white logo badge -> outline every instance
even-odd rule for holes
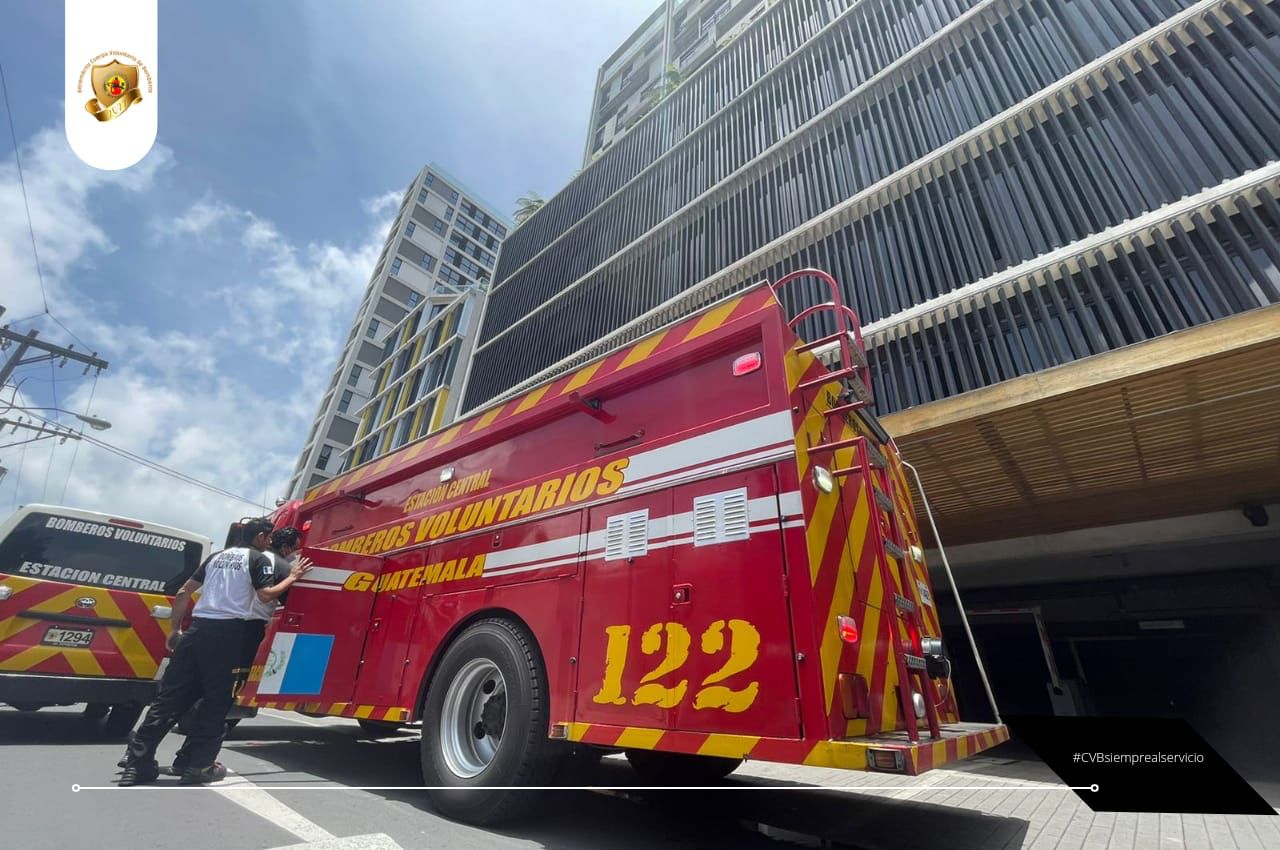
[[[65,59],[64,124],[68,143],[77,156],[89,165],[104,170],[119,170],[136,164],[151,150],[156,138],[158,126],[157,43],[157,0],[65,0]]]

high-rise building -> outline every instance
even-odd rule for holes
[[[1246,763],[1264,748],[1247,729],[1280,695],[1280,683],[1256,671],[1280,668],[1280,395],[1274,384],[1280,369],[1280,2],[1257,0],[779,0],[701,62],[664,100],[621,132],[602,123],[615,100],[635,95],[611,82],[651,43],[666,4],[606,66],[610,96],[597,99],[586,151],[604,150],[504,243],[468,380],[463,408],[478,409],[586,362],[671,320],[673,302],[686,309],[808,265],[832,271],[864,323],[878,414],[921,475],[989,661],[997,694],[1011,713],[1161,712],[1177,704],[1228,757]],[[821,296],[817,286],[784,294],[792,313]],[[1230,688],[1231,698],[1196,703],[1205,688]],[[821,313],[800,328],[811,339],[824,333]]]
[[[721,47],[733,39],[777,0],[684,0],[680,2],[664,2],[649,17],[600,67],[597,78],[584,160],[584,166],[643,118],[655,102],[655,92],[665,84],[690,75]],[[678,78],[667,78],[668,68],[674,68]]]
[[[461,373],[456,366],[468,356],[475,332],[481,299],[489,284],[500,245],[511,225],[502,215],[433,162],[421,170],[406,191],[290,481],[289,492],[294,497],[337,473],[352,461],[351,447],[356,444],[362,462],[450,420],[458,402],[449,390]]]
[[[458,397],[452,390],[462,376],[473,345],[485,294],[481,287],[475,286],[454,294],[444,292],[427,297],[387,334],[383,348],[383,359],[373,376],[373,395],[358,413],[360,423],[353,446],[344,461],[344,469],[379,457],[452,422],[458,406]]]

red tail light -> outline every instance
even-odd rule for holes
[[[837,618],[837,625],[839,634],[842,640],[847,643],[852,644],[857,642],[859,637],[859,633],[857,625],[853,618],[840,614]]]
[[[143,523],[130,520],[115,518],[111,518],[107,520],[109,524],[121,526],[136,529],[143,529],[146,527]]]
[[[922,649],[921,638],[918,627],[914,623],[908,622],[907,627],[909,642],[908,651],[915,655],[919,656],[923,655]]]
[[[758,351],[738,357],[733,363],[732,371],[734,376],[743,376],[751,373],[759,369],[762,364],[762,355]]]

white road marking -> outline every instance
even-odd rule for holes
[[[402,850],[401,846],[385,833],[373,834],[323,840],[274,848],[268,850]]]
[[[292,833],[305,842],[317,842],[335,838],[332,834],[308,819],[253,783],[228,769],[226,780],[207,787],[220,795],[269,822]]]

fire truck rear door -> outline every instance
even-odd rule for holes
[[[671,564],[670,531],[671,490],[664,490],[591,509],[588,513],[588,540],[584,566],[583,606],[575,713],[575,722],[666,729],[678,693],[670,681],[678,676],[673,664],[688,654],[678,634],[671,642]]]
[[[305,547],[300,554],[313,560],[313,569],[292,587],[271,642],[257,693],[264,697],[295,697],[304,702],[351,702],[375,595],[375,583],[382,570],[383,558]]]
[[[408,579],[414,578],[414,568],[431,562],[437,547],[415,550],[384,560],[382,569],[389,577],[374,597],[362,659],[360,663],[353,702],[363,706],[408,706],[398,700],[418,610],[418,604],[424,589],[421,583],[389,578],[398,575]]]
[[[692,646],[681,676],[688,678],[688,693],[675,710],[674,727],[680,730],[790,738],[800,737],[795,655],[781,532],[784,523],[802,522],[799,494],[779,494],[773,467],[764,467],[687,484],[675,489],[673,509],[677,544],[673,549],[673,620],[685,628]]]

